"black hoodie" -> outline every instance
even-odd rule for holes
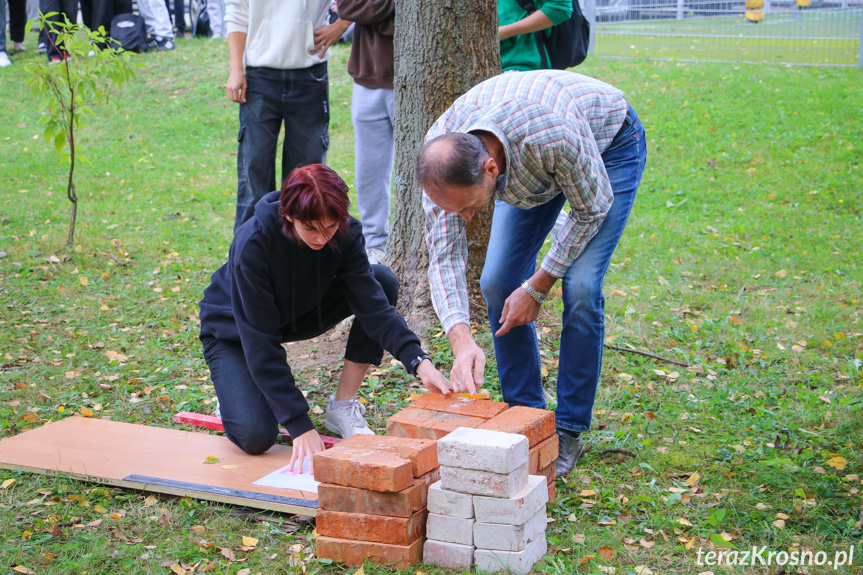
[[[338,250],[328,246],[316,251],[287,238],[282,231],[283,219],[279,212],[280,194],[277,190],[266,195],[256,204],[254,216],[237,229],[229,254],[229,261],[215,272],[200,304],[201,336],[241,342],[252,377],[265,396],[277,419],[294,438],[315,427],[308,415],[308,405],[293,378],[282,342],[287,341],[293,320],[318,307],[320,300],[335,281],[342,284],[349,306],[367,333],[407,367],[422,352],[419,340],[388,301],[381,286],[375,279],[366,255],[360,221],[350,217],[347,232],[335,235]]]

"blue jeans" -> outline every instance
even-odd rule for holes
[[[264,394],[250,373],[241,342],[223,340],[212,337],[203,337],[202,342],[204,355],[218,399],[222,420],[227,437],[244,452],[254,455],[265,453],[275,442],[278,435],[278,424]],[[335,284],[322,296],[319,309],[314,309],[296,319],[294,331],[283,335],[284,342],[308,340],[325,332],[353,313],[348,305],[341,285]],[[349,333],[345,351],[345,359],[360,364],[380,364],[384,352],[378,342],[367,335],[360,322],[355,319]],[[373,264],[372,270],[391,304],[396,305],[398,296],[398,280],[388,268]],[[285,382],[291,386],[295,382]]]
[[[281,184],[296,166],[325,162],[329,141],[328,127],[329,123],[328,82],[327,63],[323,62],[307,68],[286,70],[250,67],[246,68],[246,103],[240,104],[237,165],[238,173],[237,204],[235,230],[253,215],[255,205],[262,196],[277,189],[275,177],[275,164],[279,135],[284,122],[285,133],[281,164]]]
[[[557,384],[556,424],[558,428],[574,432],[588,432],[601,369],[604,337],[604,311],[603,280],[630,213],[646,161],[646,147],[643,127],[635,111],[630,106],[624,128],[601,155],[615,196],[601,228],[562,279],[563,316],[559,353],[559,370]],[[489,244],[481,283],[493,334],[500,328],[500,319],[505,299],[526,279],[535,273],[538,253],[566,200],[562,193],[545,204],[526,210],[496,201]],[[534,323],[511,329],[504,337],[493,337],[503,397],[510,404],[541,408],[547,407],[542,385],[539,347]]]

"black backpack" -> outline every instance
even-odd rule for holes
[[[543,69],[564,69],[578,65],[584,61],[588,53],[590,30],[590,24],[584,15],[577,0],[572,0],[573,7],[572,16],[567,20],[547,30],[534,32],[540,54]],[[516,0],[520,6],[530,14],[534,12],[536,8],[530,0]],[[546,57],[546,51],[548,55],[548,61]]]
[[[191,0],[189,10],[192,34],[193,37],[208,37],[212,35],[209,16],[207,12],[207,0]]]
[[[113,41],[113,47],[118,48],[117,43],[124,51],[135,52],[146,52],[148,49],[147,34],[144,21],[141,16],[131,13],[123,13],[115,16],[111,21],[110,34]]]

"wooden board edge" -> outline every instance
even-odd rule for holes
[[[221,419],[215,416],[190,412],[177,412],[172,418],[173,422],[194,427],[212,430],[213,431],[224,432],[224,428]],[[343,439],[321,435],[321,439],[327,449],[340,442]],[[279,427],[279,433],[289,439],[291,437],[285,429]]]
[[[265,510],[302,515],[310,515],[312,511],[317,512],[317,500],[314,507],[286,504],[195,490],[186,488],[169,486],[124,479],[98,477],[72,472],[62,472],[57,470],[0,462],[0,469],[19,471],[52,477],[65,478],[101,485],[105,485],[153,493],[157,493],[211,501],[219,503],[236,505]]]

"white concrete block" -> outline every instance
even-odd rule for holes
[[[427,502],[428,512],[436,514],[469,519],[474,517],[473,500],[473,495],[442,489],[440,480],[429,487]]]
[[[541,560],[547,551],[547,543],[544,535],[529,543],[524,550],[516,552],[496,550],[475,549],[474,559],[478,572],[493,573],[508,570],[514,575],[527,575],[531,570],[534,564]]]
[[[527,438],[522,435],[489,430],[466,428],[459,428],[438,441],[438,460],[440,465],[504,474],[511,472],[529,460],[529,444]]]
[[[516,525],[521,525],[525,523],[541,508],[548,502],[548,490],[546,476],[530,475],[528,479],[528,485],[523,489],[508,499],[497,498],[482,496],[474,496],[474,511],[476,522]]]
[[[501,498],[509,498],[519,492],[527,485],[528,471],[528,463],[526,462],[510,473],[502,474],[444,466],[440,467],[442,488],[451,491]]]
[[[426,535],[427,539],[460,544],[461,545],[473,545],[473,527],[475,522],[473,519],[450,517],[429,512],[426,527]]]
[[[453,569],[459,569],[470,572],[473,562],[475,547],[471,545],[463,545],[447,542],[428,539],[424,542],[423,557],[423,562]]]
[[[508,551],[521,551],[525,549],[528,543],[545,534],[547,523],[547,519],[545,507],[540,510],[523,525],[512,525],[485,523],[475,523],[474,528],[474,543],[478,548]]]

